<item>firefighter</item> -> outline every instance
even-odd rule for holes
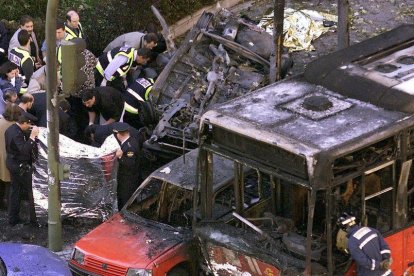
[[[130,47],[118,47],[106,53],[102,54],[99,58],[97,64],[95,68],[95,82],[96,86],[111,86],[121,91],[125,91],[126,87],[126,76],[130,69],[138,65],[145,65],[149,59],[151,55],[151,50],[145,48],[137,49]]]
[[[138,78],[128,86],[126,93],[123,94],[125,101],[124,109],[120,121],[126,122],[132,126],[138,129],[145,126],[149,123],[153,122],[153,114],[150,93],[154,84],[154,80],[150,78]]]
[[[116,152],[116,156],[118,159],[119,165],[117,179],[117,191],[118,209],[121,210],[122,208],[133,193],[139,186],[141,182],[140,157],[140,149],[138,140],[130,135],[130,126],[126,123],[118,122],[113,124],[113,130],[117,139],[120,144],[120,148]]]
[[[345,213],[344,213],[339,217],[337,222],[341,229],[347,233],[348,243],[348,251],[357,264],[357,275],[362,276],[393,275],[393,274],[390,268],[392,261],[390,248],[379,231],[369,227],[364,227],[357,225],[355,216]]]

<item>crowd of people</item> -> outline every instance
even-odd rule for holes
[[[77,93],[62,99],[58,104],[59,112],[59,132],[79,142],[99,147],[109,135],[114,134],[121,148],[115,153],[119,161],[118,186],[118,206],[120,210],[129,197],[142,181],[139,167],[142,142],[142,128],[147,126],[141,111],[150,104],[152,87],[161,67],[157,65],[156,56],[166,50],[165,42],[152,23],[144,32],[133,32],[124,34],[116,38],[96,57],[87,48],[82,52],[90,69],[87,73],[88,80],[93,80],[91,84],[82,86]],[[36,224],[32,185],[33,164],[37,157],[37,138],[40,127],[47,127],[46,50],[50,46],[45,42],[39,43],[34,31],[34,22],[32,17],[25,15],[20,18],[20,26],[9,40],[4,26],[0,21],[0,115],[0,142],[2,146],[0,164],[0,205],[8,210],[8,221],[11,226],[21,223],[20,214],[20,202],[22,197],[28,199],[30,219],[28,223]],[[58,86],[58,93],[62,93],[61,68],[65,61],[62,57],[62,49],[67,41],[82,40],[88,42],[87,30],[82,27],[78,11],[69,9],[64,20],[58,19],[56,23],[56,46]]]

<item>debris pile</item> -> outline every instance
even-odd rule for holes
[[[180,47],[160,75],[154,87],[157,108],[161,118],[146,146],[154,150],[182,153],[182,148],[196,148],[198,138],[198,121],[203,113],[215,105],[246,94],[268,84],[269,60],[273,43],[272,36],[252,22],[247,19],[237,17],[225,9],[223,9],[215,15],[205,12],[194,27],[187,35]],[[290,59],[286,54],[282,61],[282,71],[285,76],[292,64]]]

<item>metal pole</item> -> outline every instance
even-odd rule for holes
[[[283,26],[284,16],[285,0],[274,0],[274,10],[273,29],[273,33],[274,43],[272,56],[271,57],[269,78],[271,84],[281,79],[281,58],[283,50]]]
[[[46,68],[47,86],[47,120],[49,133],[48,134],[48,165],[49,173],[48,184],[49,188],[48,199],[48,243],[49,249],[56,252],[62,250],[62,235],[61,212],[60,191],[59,168],[59,150],[58,146],[59,140],[59,132],[58,111],[57,106],[58,102],[57,95],[57,78],[56,38],[56,24],[58,0],[48,0],[46,18],[46,28],[47,62]]]
[[[345,48],[349,46],[349,1],[347,0],[338,0],[338,50]]]

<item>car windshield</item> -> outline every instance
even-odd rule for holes
[[[146,219],[166,224],[177,227],[178,226],[185,227],[191,225],[191,219],[190,217],[192,205],[192,191],[183,188],[155,178],[151,178],[140,190],[134,197],[135,197],[126,208],[127,212],[137,215]]]

